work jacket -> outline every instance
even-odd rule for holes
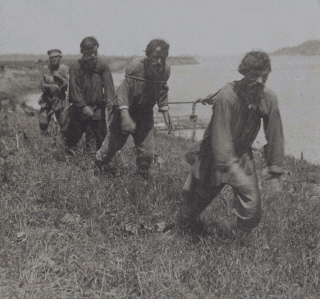
[[[108,64],[98,58],[95,68],[92,70],[86,69],[81,59],[70,66],[69,73],[69,102],[74,104],[77,108],[82,108],[88,105],[92,107],[95,113],[92,119],[101,119],[101,109],[104,109],[110,105],[114,96],[114,85],[112,75]]]
[[[271,174],[282,174],[284,161],[284,141],[282,123],[278,105],[277,97],[274,92],[269,89],[265,88],[261,100],[258,102],[256,107],[248,106],[243,97],[238,97],[234,89],[234,82],[226,85],[217,95],[214,100],[211,120],[204,133],[203,140],[197,144],[190,150],[196,153],[196,160],[192,159],[193,169],[194,173],[204,185],[218,186],[222,183],[229,183],[232,173],[233,165],[238,164],[247,175],[252,174],[254,170],[253,157],[251,147],[260,129],[262,118],[263,126],[267,143],[264,147],[265,158]]]
[[[66,97],[66,93],[68,85],[68,67],[62,64],[60,64],[57,70],[52,69],[49,65],[45,65],[43,68],[41,83],[41,88],[43,92],[38,101],[39,105],[43,108],[47,107],[56,111],[66,106],[66,102],[65,101]],[[55,70],[60,76],[54,76]],[[53,88],[55,86],[58,88]]]
[[[154,106],[158,103],[159,112],[163,112],[168,110],[168,89],[167,81],[170,75],[170,66],[166,63],[162,80],[158,81],[150,81],[145,79],[144,60],[146,58],[138,58],[133,60],[126,70],[124,80],[117,89],[113,104],[116,109],[128,108],[130,113],[139,114],[143,115],[147,113],[152,113]]]

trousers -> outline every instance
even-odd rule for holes
[[[245,231],[250,231],[259,224],[262,214],[260,193],[258,183],[258,179],[253,164],[253,169],[252,173],[247,174],[242,168],[238,167],[231,171],[231,175],[228,184],[232,186],[234,192],[233,213],[237,216],[236,224],[239,229]],[[221,183],[216,186],[205,185],[191,172],[188,177],[183,188],[182,194],[183,198],[183,203],[177,213],[177,224],[181,227],[187,227],[191,220],[199,216],[218,194],[227,183]]]
[[[106,129],[106,121],[105,117],[101,117],[101,119],[93,119],[88,117],[84,117],[83,115],[77,107],[69,107],[69,121],[68,128],[66,134],[66,148],[72,148],[76,147],[81,138],[84,132],[89,132],[88,127],[89,126],[95,138],[96,142],[96,150],[100,149],[103,141],[107,134]]]
[[[56,111],[51,110],[53,109],[49,109],[46,107],[41,107],[39,113],[39,126],[42,131],[46,131],[48,128],[50,122],[53,115],[54,114],[59,124],[61,131],[62,135],[65,136],[67,130],[68,122],[68,111],[66,108],[62,108]]]
[[[102,144],[101,148],[97,151],[96,156],[96,161],[101,165],[105,165],[109,164],[116,153],[118,151],[124,146],[129,136],[132,135],[137,152],[136,165],[137,163],[138,171],[142,173],[148,171],[153,161],[154,155],[154,130],[153,115],[147,117],[135,118],[136,125],[136,129],[134,133],[123,133],[121,130],[120,118],[118,113],[110,124],[110,132],[105,139]]]

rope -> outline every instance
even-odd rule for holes
[[[204,99],[200,98],[193,102],[192,107],[192,113],[189,118],[191,122],[196,122],[198,118],[198,117],[195,113],[196,106],[198,103],[202,103],[204,105],[208,104],[209,105],[213,105],[214,101],[214,97],[221,91],[219,89],[216,93],[212,94],[210,94],[205,98]]]
[[[157,81],[147,80],[143,78],[133,76],[129,75],[125,75],[125,78],[128,78],[136,80],[142,82],[146,82],[157,83],[161,83],[163,84],[167,82],[163,81]]]

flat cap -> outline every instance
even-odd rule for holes
[[[50,49],[52,50],[48,50],[47,52],[49,56],[50,57],[54,57],[58,56],[62,57],[61,52],[62,54],[61,50],[57,49]]]

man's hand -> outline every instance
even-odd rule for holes
[[[57,70],[53,71],[53,76],[59,78],[59,79],[63,79],[62,75],[57,71],[55,71]]]
[[[56,93],[60,92],[60,88],[56,85],[54,84],[50,84],[48,87],[48,88],[50,91],[51,95],[55,95]]]
[[[93,109],[89,106],[85,106],[82,110],[82,112],[85,116],[90,117],[91,117],[95,114],[94,113]]]
[[[169,111],[164,111],[163,114],[164,119],[168,129],[168,134],[170,134],[174,132],[175,128],[170,116]]]
[[[112,101],[113,100],[105,99],[104,98],[103,102],[105,105],[105,109],[109,111],[111,110],[113,106]]]
[[[120,113],[121,113],[121,128],[124,133],[134,133],[136,128],[136,124],[135,123],[131,117],[129,113],[128,109],[122,109]]]
[[[268,193],[275,195],[281,192],[282,190],[280,179],[280,175],[271,175],[269,179],[268,180]]]
[[[168,134],[172,134],[175,130],[174,124],[171,122],[170,123],[168,126]]]
[[[243,190],[247,190],[248,188],[251,184],[249,177],[245,174],[244,169],[240,167],[238,163],[236,162],[237,163],[232,163],[229,169],[231,176],[230,181],[232,181],[232,184],[235,188]]]

